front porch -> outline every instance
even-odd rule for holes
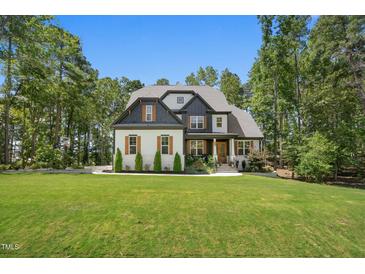
[[[245,164],[248,164],[248,155],[254,151],[261,151],[262,145],[262,140],[254,140],[238,138],[236,134],[222,133],[215,133],[197,134],[191,133],[186,135],[184,145],[184,149],[185,155],[201,156],[210,155],[221,165],[233,165],[240,170],[242,170],[242,162],[245,161]]]
[[[186,136],[184,152],[185,150],[185,155],[189,154],[194,156],[205,155],[212,155],[215,160],[222,164],[228,164],[234,161],[235,155],[234,134],[215,134],[210,136],[207,134],[202,135],[194,134],[190,134]]]

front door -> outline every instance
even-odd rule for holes
[[[216,142],[216,146],[218,159],[218,162],[223,163],[227,163],[227,143],[225,142]]]

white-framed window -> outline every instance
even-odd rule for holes
[[[152,113],[153,109],[152,105],[146,105],[146,121],[152,121]]]
[[[136,154],[137,150],[137,136],[130,135],[129,138],[129,154]]]
[[[169,154],[169,136],[167,135],[162,135],[161,138],[161,154]]]
[[[190,154],[196,156],[204,155],[203,154],[203,148],[204,144],[203,140],[191,140]]]
[[[222,119],[222,117],[217,117],[216,120],[216,127],[218,128],[222,128],[222,122],[223,124]]]
[[[182,96],[178,96],[177,99],[177,104],[184,104],[184,97]]]
[[[251,152],[251,145],[252,141],[245,141],[245,155],[249,155]]]
[[[240,155],[244,155],[244,141],[240,140],[238,140],[237,143],[237,154]]]
[[[203,129],[204,127],[204,116],[191,116],[191,121],[190,128],[195,129]]]

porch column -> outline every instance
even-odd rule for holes
[[[234,139],[232,137],[230,140],[230,160],[233,161],[234,161],[235,155],[234,143]]]
[[[214,138],[213,141],[213,157],[216,161],[218,159],[217,155],[216,142],[216,138]]]

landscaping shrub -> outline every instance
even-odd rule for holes
[[[187,173],[197,174],[201,173],[205,174],[208,173],[212,173],[216,171],[216,168],[217,164],[215,160],[212,156],[207,154],[207,155],[198,156],[186,155],[185,158],[185,169]]]
[[[259,172],[263,171],[264,163],[263,157],[261,153],[257,152],[256,152],[249,154],[249,168],[248,166],[249,171],[254,172]]]
[[[181,158],[179,154],[179,153],[176,152],[175,154],[173,167],[173,171],[176,172],[181,172],[182,170],[181,162]]]
[[[151,170],[150,169],[150,164],[145,164],[144,166],[144,170],[147,171]]]
[[[304,140],[304,144],[301,149],[299,163],[296,169],[296,171],[299,175],[304,177],[307,181],[318,182],[323,182],[327,176],[331,174],[333,170],[333,163],[335,155],[337,148],[334,144],[319,133],[315,133],[312,137],[307,138]]]
[[[217,165],[216,161],[213,157],[212,155],[208,155],[207,158],[206,165],[210,168],[215,170],[216,169],[216,165]]]
[[[242,160],[241,164],[243,172],[244,171],[246,170],[246,160]]]
[[[196,160],[191,166],[198,171],[202,171],[205,170],[205,166],[206,167],[202,159],[201,160],[200,158]]]
[[[0,164],[0,170],[4,170],[2,171],[7,170],[10,168],[10,165]]]
[[[59,169],[59,168],[63,168],[62,159],[62,152],[58,149],[53,148],[51,145],[42,145],[36,152],[35,162],[38,163],[44,163],[47,165],[41,167],[49,167]]]
[[[35,169],[46,168],[48,167],[48,164],[43,162],[37,162],[33,163],[30,167],[31,169]]]
[[[18,160],[14,162],[10,165],[10,169],[19,170],[17,169],[22,169],[23,167],[22,160]]]
[[[196,160],[195,157],[189,154],[185,156],[185,166],[189,167],[189,165],[190,167],[195,160]]]
[[[154,171],[157,172],[161,172],[162,170],[161,154],[159,150],[157,151],[156,152],[154,159]]]
[[[123,161],[121,152],[119,148],[117,148],[117,152],[115,158],[114,168],[114,172],[122,172],[123,166]]]
[[[135,160],[135,170],[138,171],[142,171],[143,169],[143,158],[141,154],[141,153],[138,152],[136,155]]]
[[[64,167],[68,167],[72,166],[74,160],[73,156],[74,156],[72,152],[71,151],[67,151],[69,152],[63,154],[62,158],[62,162]]]
[[[203,161],[206,164],[210,166],[216,166],[217,163],[216,162],[212,156],[213,155],[205,154],[200,156],[196,156],[188,154],[188,155],[185,156],[185,164],[186,166],[190,166],[196,161],[199,159]]]

